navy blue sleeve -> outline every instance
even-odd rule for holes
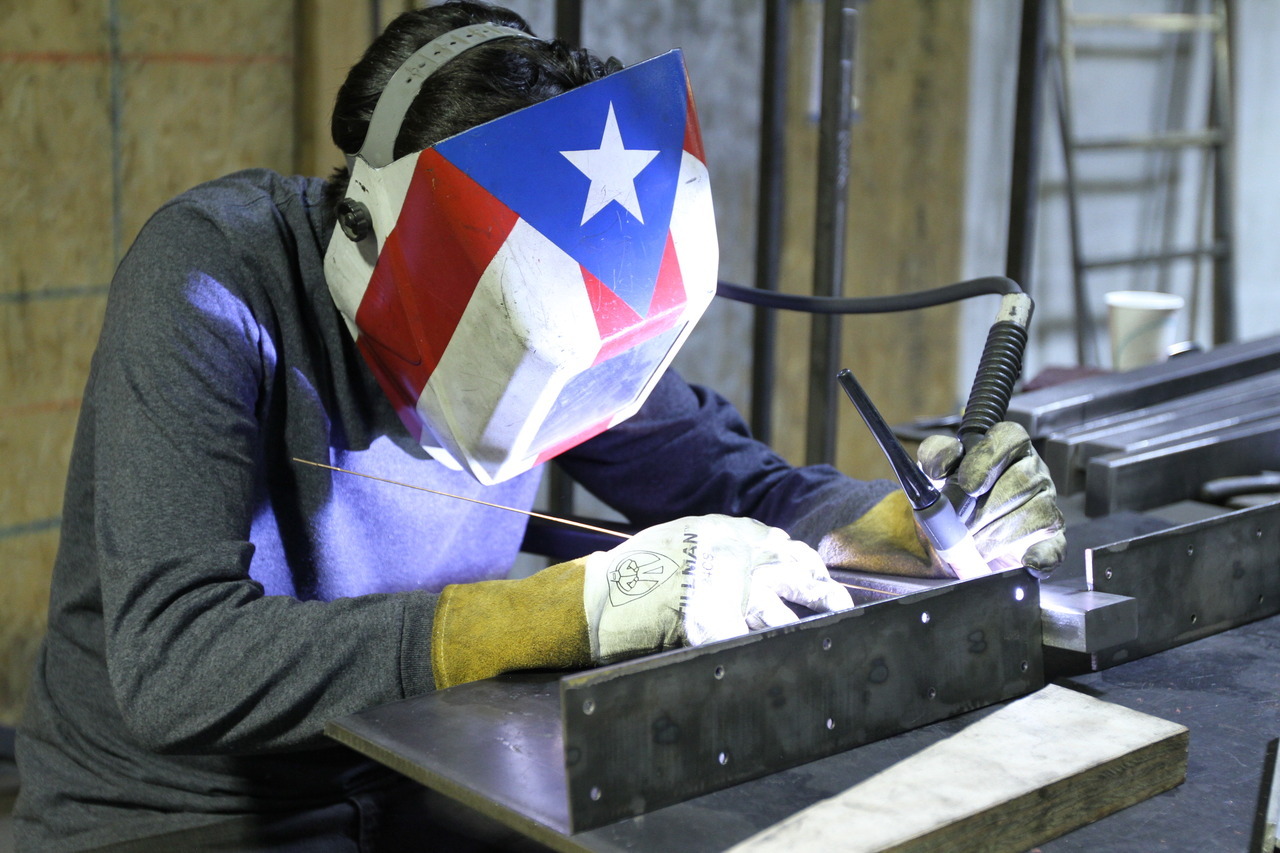
[[[788,531],[793,537],[814,545],[824,534],[857,519],[896,486],[884,480],[864,482],[851,479],[830,466],[793,467],[769,447],[754,439],[740,414],[727,400],[710,390],[689,384],[670,369],[635,416],[557,458],[566,472],[589,491],[641,527],[680,517],[715,513],[751,517]]]

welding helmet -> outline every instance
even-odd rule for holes
[[[392,160],[391,150],[405,112],[425,77],[455,54],[491,38],[530,37],[517,30],[481,24],[454,31],[424,47],[402,67],[383,92],[360,153],[350,159],[350,182],[324,262],[328,287],[364,358],[411,433],[434,457],[490,485],[520,474],[631,416],[638,410],[715,294],[718,254],[713,212],[698,123],[681,53],[675,50],[455,135],[421,151]]]

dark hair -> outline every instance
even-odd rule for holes
[[[572,48],[561,40],[547,41],[512,37],[481,44],[448,61],[426,80],[403,122],[392,153],[397,158],[418,151],[465,130],[620,70],[622,66],[616,58],[603,61],[585,50]],[[448,31],[473,24],[490,23],[531,32],[525,20],[510,10],[470,0],[450,0],[442,5],[406,12],[394,19],[352,68],[337,95],[331,122],[332,141],[343,151],[351,155],[361,149],[377,99],[395,71],[419,48]],[[332,210],[345,195],[349,174],[345,166],[336,170],[326,186],[326,200]]]

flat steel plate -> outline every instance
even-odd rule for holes
[[[1086,573],[1090,590],[1134,598],[1138,631],[1135,639],[1094,654],[1094,669],[1102,669],[1169,648],[1280,612],[1280,502],[1230,513],[1086,551]]]
[[[564,678],[561,685],[572,830],[594,827],[748,780],[1034,690],[1043,682],[1040,641],[1040,611],[1034,583],[1022,569],[886,601],[722,644],[673,652]]]
[[[1039,605],[1034,582],[1022,569],[949,585],[713,645],[674,651],[557,679],[544,673],[486,680],[394,703],[331,722],[325,732],[331,737],[556,849],[579,849],[569,836],[1033,691],[1043,685]]]
[[[1154,405],[1229,382],[1280,369],[1280,335],[1252,341],[1220,345],[1206,352],[1182,355],[1162,363],[1124,372],[1095,376],[1016,395],[1010,401],[1007,418],[1022,424],[1036,440],[1049,434],[1115,415]]]

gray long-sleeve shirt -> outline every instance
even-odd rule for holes
[[[294,456],[522,508],[533,504],[539,471],[488,488],[429,459],[410,438],[363,363],[327,292],[321,262],[333,224],[322,209],[322,182],[258,170],[234,174],[192,190],[162,208],[144,228],[116,274],[84,399],[68,481],[47,627],[18,741],[22,788],[15,816],[21,844],[71,850],[204,823],[223,815],[287,811],[327,803],[385,779],[386,772],[320,735],[326,720],[433,689],[428,649],[436,595],[444,585],[505,576],[518,550],[525,523],[515,514],[297,464]],[[749,436],[741,419],[723,399],[668,373],[639,414],[560,458],[570,475],[638,525],[709,511],[756,517],[810,541],[867,510],[890,486],[851,481],[829,468],[793,468]]]

